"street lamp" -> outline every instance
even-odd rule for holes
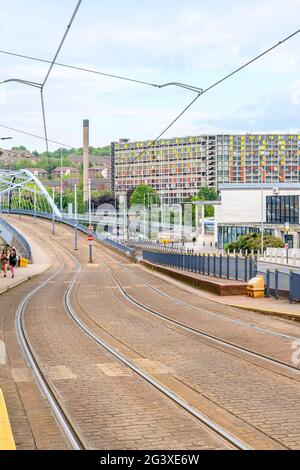
[[[4,137],[0,138],[0,140],[11,140],[14,138],[10,137]]]

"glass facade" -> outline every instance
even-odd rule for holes
[[[237,226],[219,226],[218,233],[218,244],[220,248],[223,248],[229,243],[236,241],[240,236],[249,234],[250,233],[259,233],[261,232],[260,228],[255,227]],[[274,230],[266,229],[265,233],[270,235],[274,235]]]
[[[291,224],[299,224],[299,196],[270,196],[266,198],[267,206],[266,204],[267,214],[267,223],[282,224],[288,223]]]

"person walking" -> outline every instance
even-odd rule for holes
[[[14,278],[15,272],[15,268],[17,264],[17,255],[15,247],[10,250],[9,259],[9,265],[11,273],[11,277]]]
[[[5,248],[4,250],[3,248],[0,259],[1,264],[1,268],[4,274],[4,277],[7,277],[7,268],[9,260],[9,255],[7,249]]]

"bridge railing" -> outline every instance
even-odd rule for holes
[[[132,258],[134,255],[134,249],[106,237],[97,232],[93,231],[93,235],[96,239],[105,244],[116,249],[121,252],[125,253]],[[73,219],[65,218],[59,218],[55,216],[54,220],[56,222],[65,224],[74,228],[77,227],[77,229],[83,233],[88,234],[89,232],[88,228],[84,225],[77,221]],[[53,215],[46,212],[36,212],[29,210],[10,210],[9,213],[13,214],[17,214],[33,216],[36,215],[36,217],[43,218],[50,220],[53,220]],[[3,210],[2,213],[8,213],[8,210]]]
[[[14,227],[4,220],[4,219],[0,218],[0,227],[2,227],[12,235],[13,239],[15,239],[22,248],[23,251],[19,250],[18,251],[18,255],[25,258],[31,261],[31,257],[32,253],[31,248],[29,244],[23,235],[18,232]]]

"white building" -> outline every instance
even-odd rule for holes
[[[292,248],[300,248],[300,231],[299,210],[300,184],[287,183],[283,184],[257,184],[228,184],[220,185],[221,205],[215,207],[215,222],[217,226],[218,240],[219,247],[224,247],[228,242],[235,241],[240,235],[244,235],[251,232],[261,233],[262,227],[265,232],[279,237]]]

